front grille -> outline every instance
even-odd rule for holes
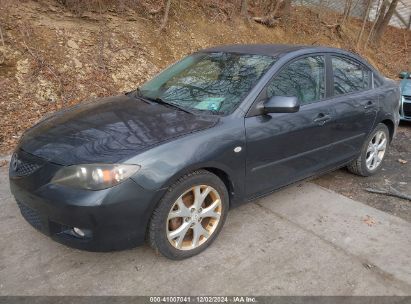
[[[411,101],[411,96],[403,95],[404,99],[408,101]]]
[[[403,104],[403,108],[404,116],[411,117],[411,103],[404,102]]]
[[[16,175],[19,176],[26,176],[31,174],[41,167],[38,164],[30,163],[20,160],[18,166],[17,164],[17,168],[15,170]]]
[[[20,209],[22,215],[27,222],[35,228],[39,230],[42,230],[42,220],[40,216],[37,211],[32,209],[24,204],[20,202],[17,202],[18,205]]]
[[[21,150],[20,150],[13,154],[13,155],[10,162],[10,169],[11,169],[14,176],[22,177],[23,176],[27,176],[33,173],[40,168],[44,161],[39,158],[29,154]]]

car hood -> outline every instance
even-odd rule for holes
[[[218,120],[218,116],[204,115],[195,115],[176,109],[157,104],[149,104],[144,101],[132,97],[128,95],[121,95],[102,99],[97,101],[81,104],[58,112],[42,120],[24,134],[18,147],[27,152],[61,165],[68,165],[84,163],[114,163],[123,161],[153,146],[180,136],[214,126]]]
[[[403,79],[402,81],[401,79],[400,85],[401,89],[401,93],[402,95],[411,96],[411,79]]]

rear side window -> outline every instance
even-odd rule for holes
[[[286,66],[272,81],[268,84],[267,91],[267,97],[278,96],[294,96],[298,98],[301,104],[305,104],[320,100],[325,97],[324,64],[324,56],[310,56],[294,61]]]
[[[339,95],[346,94],[367,89],[370,87],[370,72],[367,68],[360,64],[348,59],[339,57],[332,56],[332,64],[334,79],[333,78],[334,86],[334,95]]]
[[[373,87],[376,88],[380,86],[381,86],[381,82],[375,75],[374,73],[373,75]]]

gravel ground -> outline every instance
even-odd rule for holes
[[[372,177],[362,177],[354,175],[344,168],[319,177],[313,181],[315,183],[358,201],[360,201],[373,207],[397,216],[411,222],[411,202],[407,200],[397,198],[378,194],[370,193],[364,190],[366,188],[387,189],[391,186],[403,193],[411,195],[411,122],[401,122],[396,136],[392,142],[385,160],[381,171]]]

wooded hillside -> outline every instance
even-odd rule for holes
[[[384,30],[380,33],[378,22],[368,22],[366,16],[357,19],[324,9],[294,5],[291,1],[247,0],[165,0],[117,0],[60,0],[22,1],[0,0],[0,114],[0,153],[7,153],[13,148],[22,132],[46,114],[90,98],[114,94],[133,89],[164,67],[187,54],[202,48],[214,45],[236,43],[279,43],[325,45],[344,48],[364,56],[387,76],[395,78],[400,70],[411,70],[411,32],[385,25],[384,17],[389,13],[389,4],[384,10],[382,22]]]

